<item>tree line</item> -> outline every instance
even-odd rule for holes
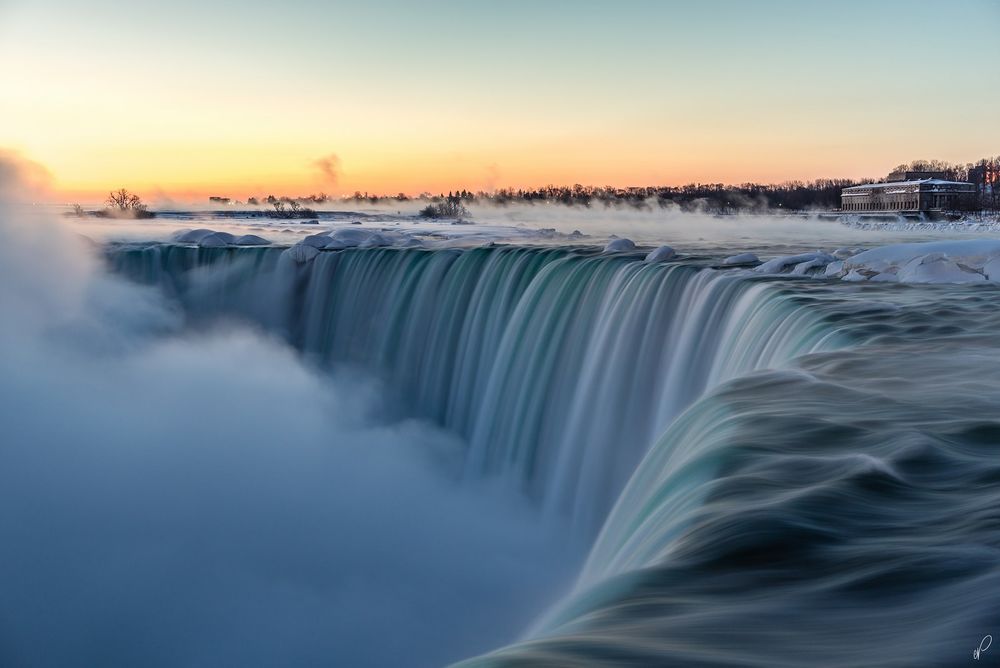
[[[543,203],[585,207],[629,207],[639,209],[677,207],[685,211],[699,211],[716,214],[761,213],[774,210],[798,211],[839,209],[842,188],[871,183],[885,182],[887,177],[860,179],[818,179],[810,181],[789,181],[777,184],[765,184],[749,182],[739,184],[695,183],[679,186],[656,186],[628,187],[575,185],[571,186],[550,185],[527,189],[502,188],[494,191],[473,191],[462,189],[434,195],[426,192],[414,198],[404,194],[384,195],[356,192],[342,200],[376,204],[413,200],[428,201],[437,206],[446,205],[453,208],[459,205],[478,204],[506,205],[520,203]],[[1000,211],[1000,155],[965,164],[954,164],[939,160],[917,160],[899,165],[890,172],[937,172],[946,180],[975,182],[979,190],[977,209]],[[433,215],[437,209],[428,205],[425,215]]]

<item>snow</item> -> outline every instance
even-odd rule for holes
[[[199,242],[205,237],[209,235],[214,234],[214,230],[203,228],[191,230],[181,230],[173,234],[173,240],[178,243],[191,243],[195,244]]]
[[[237,238],[233,241],[233,245],[242,246],[269,245],[270,241],[254,234],[247,234]]]
[[[646,257],[644,261],[647,262],[659,262],[671,260],[675,257],[676,251],[672,247],[664,245],[650,252]]]
[[[377,233],[370,230],[364,229],[357,227],[338,229],[330,235],[331,237],[345,248],[361,246],[365,242],[369,241],[372,236]]]
[[[235,239],[234,235],[224,232],[213,232],[203,236],[198,240],[197,245],[200,247],[225,247],[231,244]]]
[[[327,234],[323,233],[324,234],[315,234],[307,236],[300,241],[300,243],[318,249],[327,248],[330,243],[333,239]]]
[[[189,244],[196,244],[201,247],[223,247],[231,245],[239,245],[243,246],[254,245],[269,245],[269,241],[253,234],[247,234],[237,238],[233,234],[223,231],[217,231],[205,228],[200,228],[192,230],[182,230],[175,232],[172,238],[176,243]]]
[[[300,243],[292,246],[283,252],[283,255],[286,256],[296,263],[304,263],[310,261],[319,254],[319,250],[313,246]]]
[[[966,182],[953,181],[932,178],[918,179],[903,181],[893,181],[882,183],[871,183],[848,187],[842,190],[848,193],[862,192],[873,189],[881,190],[890,189],[901,189],[915,192],[914,188],[921,185],[940,186],[968,186],[973,185]]]
[[[1000,282],[1000,240],[988,239],[968,239],[968,240],[894,244],[862,252],[845,260],[842,268],[832,274],[851,280],[866,280],[891,281],[890,275],[902,283],[976,283],[991,280]]]
[[[725,258],[722,263],[724,265],[736,265],[757,263],[760,261],[755,253],[745,252]]]
[[[822,256],[796,264],[791,273],[794,275],[808,275],[811,270],[825,267],[831,261],[830,256]]]
[[[843,269],[844,265],[844,261],[836,261],[829,263],[826,267],[824,275],[828,277],[838,276]]]
[[[988,280],[997,282],[1000,281],[1000,256],[992,258],[985,263],[982,268],[984,274]]]
[[[962,283],[981,282],[987,280],[983,275],[969,268],[961,266],[938,253],[932,253],[927,255],[914,258],[898,271],[897,276],[901,282],[912,283]]]
[[[846,275],[842,279],[843,281],[854,282],[858,282],[865,281],[867,277],[856,270],[852,270]]]
[[[604,248],[602,253],[611,253],[635,250],[635,246],[634,242],[626,238],[619,238],[611,240]]]
[[[824,266],[835,260],[833,256],[821,251],[785,256],[781,256],[772,259],[762,264],[754,269],[755,272],[770,274],[781,273],[781,271],[790,265],[801,265],[805,263],[812,263],[809,268]]]
[[[839,260],[843,260],[851,257],[865,250],[864,248],[851,248],[843,247],[837,249],[832,253],[834,257]]]
[[[382,234],[376,233],[372,233],[369,237],[362,241],[358,246],[360,248],[369,248],[387,246],[391,246],[392,242]]]
[[[821,250],[813,252],[775,257],[754,268],[754,272],[766,274],[803,275],[819,276],[853,282],[941,284],[960,284],[990,282],[1000,282],[1000,239],[967,239],[961,240],[892,244],[867,250],[860,248],[838,248],[831,254]],[[749,262],[753,255],[745,253],[725,258],[723,265],[737,265]]]

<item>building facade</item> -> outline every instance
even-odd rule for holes
[[[843,189],[841,195],[841,210],[845,212],[919,212],[964,210],[973,207],[976,196],[976,186],[971,183],[948,181],[940,179],[925,179],[860,185]]]

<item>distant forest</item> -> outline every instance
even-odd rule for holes
[[[415,200],[434,203],[425,210],[434,214],[444,205],[450,209],[463,211],[466,204],[490,204],[498,206],[523,203],[531,204],[542,203],[581,207],[627,207],[641,209],[677,207],[684,211],[697,211],[715,214],[762,213],[774,210],[798,211],[839,209],[842,188],[873,182],[885,182],[888,177],[857,180],[847,179],[820,179],[807,182],[793,181],[777,184],[746,183],[735,185],[716,183],[696,183],[680,186],[615,187],[611,186],[547,186],[530,189],[503,188],[493,191],[470,191],[463,189],[437,194],[425,193],[413,198],[405,194],[386,195],[357,192],[339,200],[381,204]],[[978,209],[1000,211],[1000,155],[962,165],[936,160],[919,160],[899,165],[890,172],[940,172],[946,180],[975,182],[980,188]],[[299,204],[322,204],[336,199],[322,194],[292,199],[269,196],[261,202],[252,198],[248,204],[291,202]]]

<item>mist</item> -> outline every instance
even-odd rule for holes
[[[527,503],[504,488],[463,484],[456,475],[463,442],[426,422],[391,420],[378,383],[361,375],[313,371],[282,343],[245,327],[222,325],[197,335],[185,331],[180,315],[159,293],[109,277],[85,241],[61,222],[0,208],[0,530],[6,539],[0,562],[0,665],[147,665],[439,665],[511,641],[573,576],[574,556],[564,547],[559,527],[544,524]]]

